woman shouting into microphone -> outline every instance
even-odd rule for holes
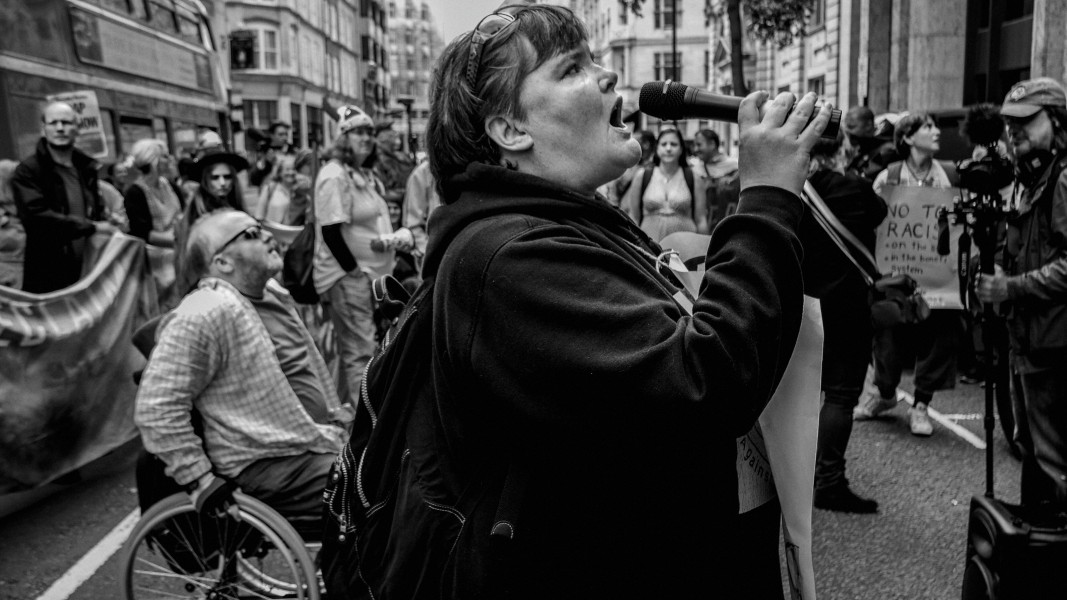
[[[441,487],[427,493],[464,523],[457,541],[449,540],[443,575],[419,588],[436,590],[426,597],[485,598],[609,598],[746,597],[746,559],[732,547],[745,533],[732,526],[738,510],[734,439],[750,430],[776,388],[794,346],[802,316],[801,247],[796,234],[803,211],[800,195],[812,147],[830,118],[828,105],[808,124],[816,99],[809,93],[794,105],[794,95],[754,93],[741,103],[740,200],[736,214],[722,221],[712,236],[701,295],[690,299],[660,260],[661,248],[630,219],[594,191],[640,160],[641,148],[622,121],[622,99],[615,88],[619,76],[592,61],[587,34],[579,19],[564,7],[539,5],[506,8],[483,19],[476,30],[453,40],[436,64],[428,133],[431,166],[444,203],[431,217],[423,276],[434,278],[432,359],[436,402],[432,415],[407,435],[433,440],[434,453],[407,457],[415,478],[440,474]],[[456,508],[472,489],[481,494],[465,514]],[[505,522],[497,512],[505,500],[513,510]],[[391,555],[367,563],[403,559]]]

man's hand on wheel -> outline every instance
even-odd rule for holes
[[[217,515],[223,511],[234,502],[232,494],[238,487],[228,479],[217,477],[209,472],[197,479],[197,486],[189,492],[190,498],[198,514]]]

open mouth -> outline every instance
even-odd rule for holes
[[[609,124],[614,127],[619,128],[625,128],[625,125],[622,120],[622,114],[623,100],[621,96],[618,96],[609,117]]]

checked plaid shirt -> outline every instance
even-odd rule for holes
[[[142,377],[136,402],[135,420],[141,432],[145,448],[165,461],[167,474],[182,486],[210,471],[232,478],[256,460],[307,453],[338,453],[347,435],[343,427],[314,423],[291,388],[278,361],[272,341],[252,304],[227,282],[207,277],[160,324],[157,344]],[[338,408],[340,404],[325,364],[306,329],[302,333],[309,346],[313,367],[322,385],[329,411]],[[204,440],[194,433],[189,414],[194,405],[204,419]],[[287,293],[272,280],[266,291],[277,295],[290,305]]]

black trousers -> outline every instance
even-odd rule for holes
[[[822,383],[824,398],[820,413],[815,482],[815,490],[822,490],[845,484],[846,450],[852,429],[852,413],[859,400],[871,355],[872,329],[866,288],[860,286],[841,287],[820,300],[823,318],[824,336]]]

